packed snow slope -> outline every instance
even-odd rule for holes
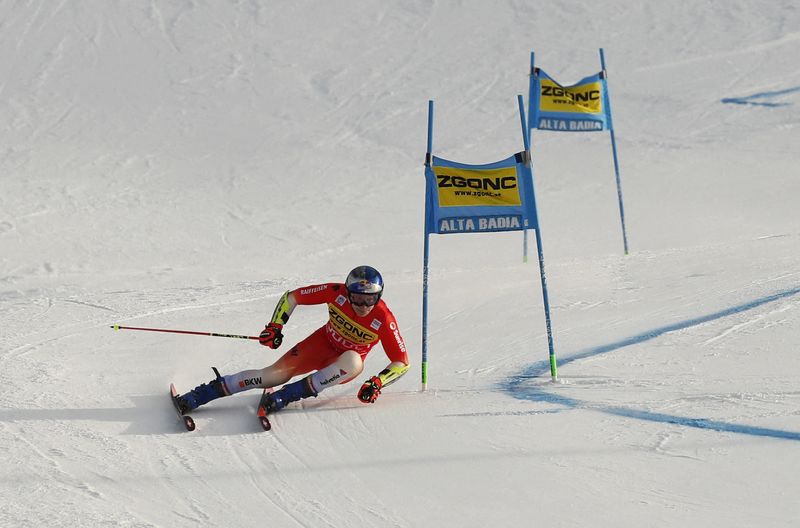
[[[0,3],[0,526],[203,526],[339,527],[396,526],[792,527],[800,525],[800,231],[798,159],[800,130],[800,10],[793,0],[627,2],[609,1],[166,1],[30,1]],[[433,236],[431,243],[429,389],[420,393],[423,187],[427,100],[436,101],[434,154],[467,163],[490,163],[523,149],[515,96],[527,93],[530,51],[543,69],[566,85],[599,71],[598,47],[606,53],[631,254],[623,255],[609,135],[534,132],[532,150],[560,383],[551,383],[537,259],[523,263],[521,234]],[[298,308],[287,326],[285,347],[273,352],[250,341],[111,330],[117,324],[253,335],[263,327],[282,291],[303,285],[342,280],[352,266],[368,263],[383,271],[386,296],[411,350],[412,370],[369,407],[354,399],[359,382],[338,386],[275,415],[273,432],[262,432],[255,418],[256,390],[220,400],[196,412],[197,431],[184,432],[166,396],[170,381],[185,391],[212,378],[211,365],[226,373],[265,366],[325,321],[325,307]],[[369,356],[363,378],[381,371],[387,361],[379,346]]]

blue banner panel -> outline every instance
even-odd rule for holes
[[[570,132],[600,131],[613,129],[607,97],[606,79],[603,72],[587,77],[570,86],[562,86],[541,69],[535,68],[531,80],[529,99],[529,129],[535,129]]]
[[[521,152],[501,161],[483,165],[468,165],[450,161],[433,156],[430,164],[426,166],[426,233],[446,234],[457,233],[512,231],[538,228],[533,187],[532,171],[525,152]]]

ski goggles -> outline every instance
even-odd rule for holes
[[[351,305],[355,306],[368,307],[374,306],[380,298],[380,294],[350,293],[349,298]]]

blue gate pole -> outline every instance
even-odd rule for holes
[[[533,112],[532,108],[533,102],[533,93],[535,86],[534,71],[535,73],[535,54],[532,50],[530,58],[529,84],[528,101],[528,118],[532,120]],[[523,262],[528,263],[528,230],[523,229]],[[523,123],[523,127],[525,127],[527,132],[526,137],[527,137],[528,145],[525,150],[530,151],[530,131],[533,127],[531,122]]]
[[[602,47],[599,50],[601,63],[601,67],[605,81],[605,104],[608,111],[609,127],[611,142],[618,198],[620,216],[624,247],[624,254],[628,256],[629,252],[626,229],[619,166],[616,145],[610,102],[610,96],[608,92],[608,85],[606,67],[604,57],[604,51]]]
[[[428,310],[428,302],[429,250],[429,235],[426,231],[424,241],[424,253],[423,276],[423,304],[422,327],[422,350],[421,383],[421,390],[426,392],[427,388],[428,340],[427,342]]]
[[[425,232],[424,239],[423,274],[423,295],[422,318],[422,352],[421,375],[421,391],[427,391],[428,342],[428,288],[429,266],[429,242],[430,236],[428,228],[428,218],[430,205],[428,201],[427,176],[426,179],[426,195],[424,228]],[[432,142],[433,122],[434,104],[432,100],[429,100],[428,107],[428,123],[427,150],[425,162],[426,167],[432,166]]]
[[[527,124],[525,121],[524,110],[524,105],[521,100],[523,96],[518,96],[518,100],[523,106],[520,114],[523,130],[523,141],[526,152],[529,152],[529,144]],[[528,231],[527,226],[523,226],[522,234],[523,236],[523,263],[528,263]],[[533,64],[533,52],[531,55],[531,64]],[[532,77],[532,68],[531,70],[531,79]],[[529,87],[529,91],[533,88]]]
[[[529,153],[530,150],[529,137],[525,115],[524,101],[522,95],[518,95],[518,103],[523,136],[523,141],[525,152]]]
[[[527,229],[523,229],[522,234],[523,232],[523,263],[527,263],[528,261],[528,231]]]
[[[550,369],[551,369],[551,378],[553,382],[557,381],[557,362],[554,348],[554,344],[551,321],[549,300],[544,263],[543,248],[538,217],[538,209],[535,203],[535,188],[534,186],[533,198],[534,202],[535,222],[535,234],[539,264],[541,285],[542,289],[546,328],[548,344]],[[518,95],[518,101],[523,133],[523,140],[527,158],[525,162],[530,168],[532,164],[529,143],[529,133],[526,125],[524,104],[522,95]],[[534,174],[531,167],[531,175]]]

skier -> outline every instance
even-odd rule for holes
[[[321,391],[332,386],[350,382],[363,371],[365,357],[379,340],[390,361],[389,365],[377,375],[366,380],[359,389],[357,396],[362,403],[374,403],[383,388],[407,373],[409,366],[408,355],[394,316],[382,299],[383,279],[377,270],[369,266],[360,266],[350,271],[345,283],[330,283],[308,286],[285,292],[280,299],[269,322],[259,336],[259,344],[277,350],[283,339],[282,329],[297,305],[328,304],[329,321],[293,347],[273,364],[260,370],[248,370],[222,377],[214,367],[216,378],[178,397],[179,410],[185,414],[217,398],[256,388],[265,388],[283,385],[281,389],[265,395],[265,408],[267,413],[274,413],[292,402],[317,395]],[[309,374],[296,382],[288,383],[292,377]]]

